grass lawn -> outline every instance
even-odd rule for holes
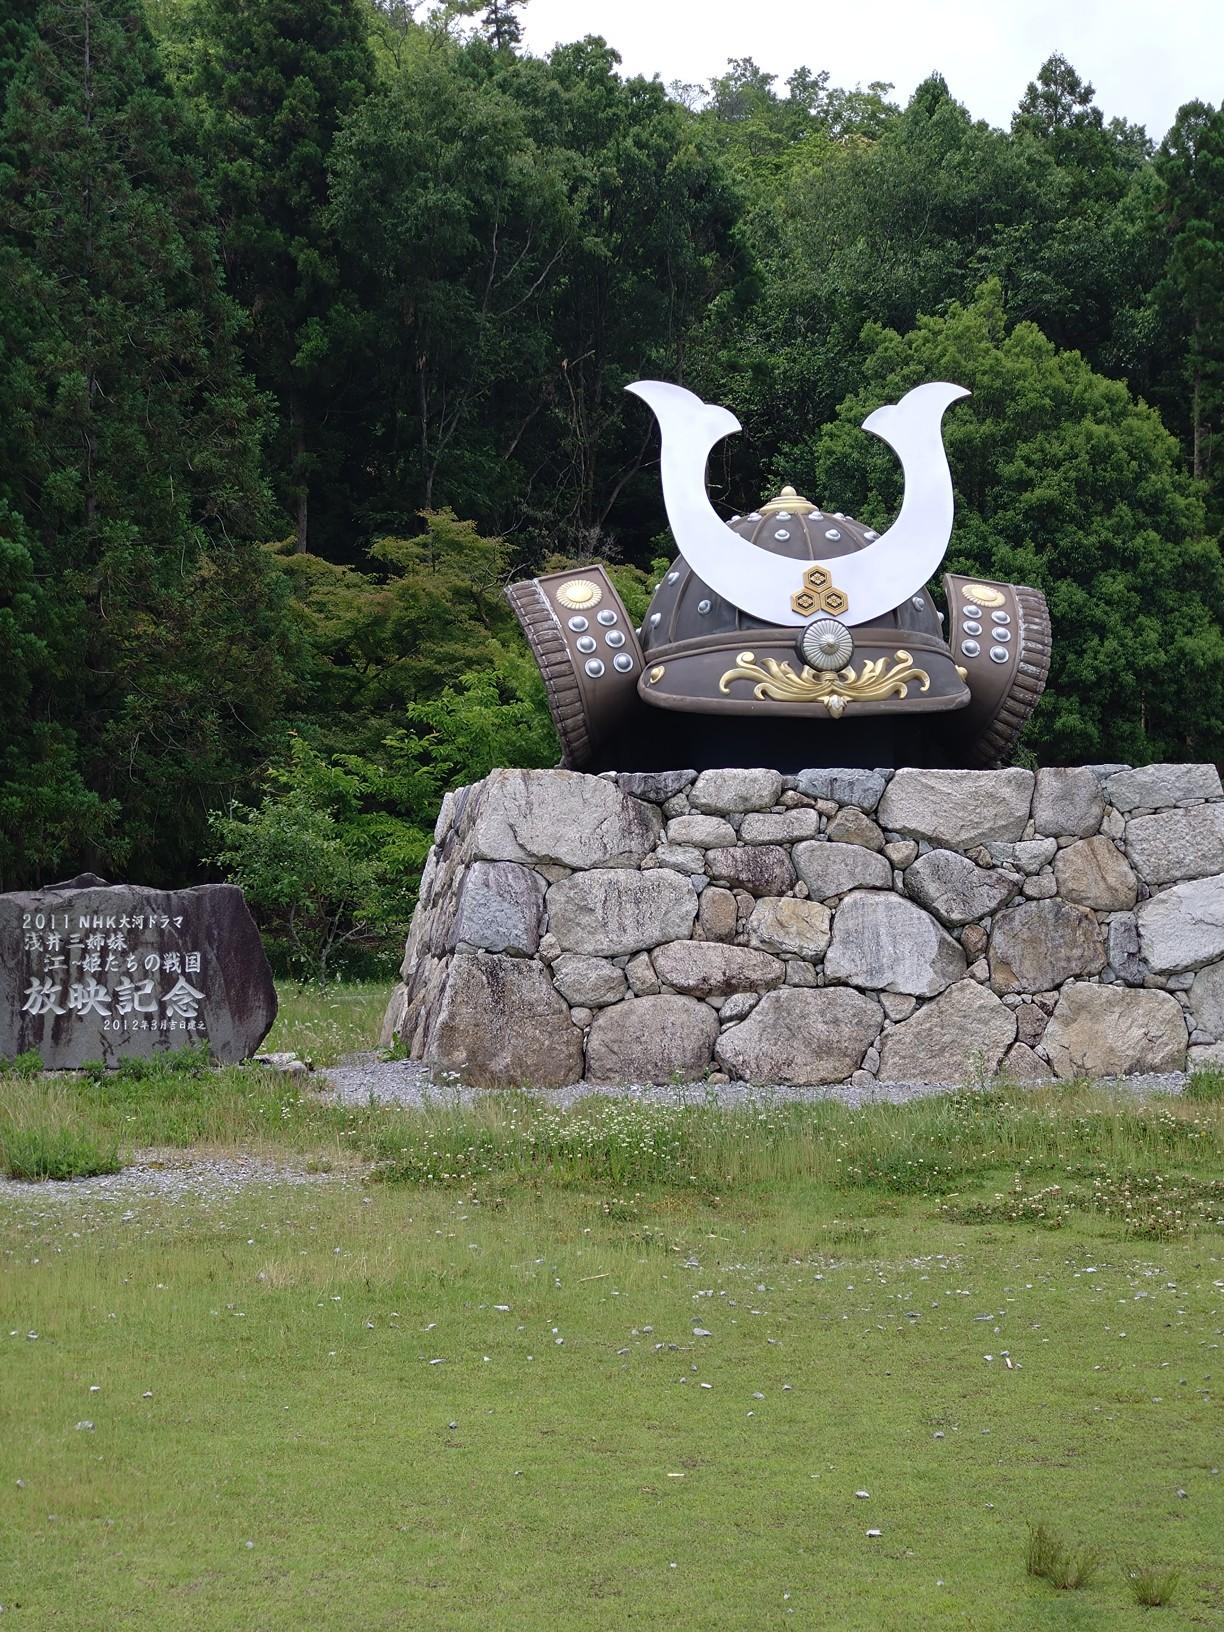
[[[1084,1085],[1022,1093],[1007,1088],[904,1107],[651,1110],[618,1102],[559,1113],[519,1095],[472,1113],[329,1109],[258,1072],[184,1072],[138,1078],[0,1081],[0,1145],[22,1127],[128,1148],[152,1142],[271,1152],[332,1171],[313,1180],[171,1202],[28,1189],[0,1199],[0,1597],[15,1626],[74,1629],[497,1628],[817,1627],[835,1629],[1202,1628],[1224,1619],[1224,1417],[1218,1404],[1224,1320],[1224,1103],[1217,1078],[1197,1081],[1194,1096],[1141,1107]],[[1065,1592],[1025,1572],[1031,1525],[1100,1558],[1084,1588]],[[1168,1607],[1139,1608],[1130,1574],[1177,1572]]]
[[[277,1019],[262,1047],[267,1051],[290,1050],[320,1067],[336,1064],[345,1053],[375,1047],[388,1001],[390,982],[334,983],[321,988],[282,981],[277,983],[279,1010]]]

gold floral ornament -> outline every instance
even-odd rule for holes
[[[837,614],[844,613],[849,605],[848,598],[844,591],[833,585],[829,571],[822,566],[813,565],[803,573],[803,587],[791,597],[791,606],[794,611],[805,616],[818,612]]]
[[[820,702],[833,718],[840,718],[848,702],[880,700],[892,696],[906,698],[911,682],[923,693],[929,689],[930,675],[913,665],[912,654],[898,649],[891,660],[885,657],[865,661],[859,671],[850,665],[835,674],[815,671],[806,665],[797,674],[790,663],[766,657],[760,664],[751,650],[738,654],[735,667],[725,672],[719,680],[719,691],[729,695],[730,684],[738,680],[754,682],[752,695],[758,700]]]
[[[594,607],[602,598],[602,590],[599,585],[589,580],[580,578],[568,580],[561,585],[555,593],[557,602],[570,610],[581,611]]]
[[[968,602],[992,608],[1002,607],[1006,601],[1005,595],[996,588],[976,582],[961,585],[961,595]]]

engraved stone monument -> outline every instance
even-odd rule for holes
[[[36,1050],[47,1069],[71,1069],[99,1059],[112,1066],[123,1060],[205,1043],[219,1064],[235,1064],[253,1053],[272,1026],[277,1010],[275,988],[258,932],[240,888],[216,883],[172,892],[110,883],[89,873],[61,884],[0,896],[0,1060]]]

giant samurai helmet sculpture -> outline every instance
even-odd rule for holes
[[[969,392],[943,382],[923,384],[862,422],[898,454],[906,483],[901,508],[890,528],[880,534],[838,511],[828,512],[789,488],[750,514],[722,521],[709,503],[704,472],[711,448],[741,425],[730,412],[674,384],[643,380],[627,388],[650,407],[660,424],[663,497],[680,554],[656,587],[645,621],[635,629],[605,569],[597,564],[512,585],[507,595],[540,665],[567,767],[589,770],[768,765],[787,772],[810,766],[992,766],[1004,763],[1044,687],[1050,656],[1050,625],[1044,597],[1032,588],[944,574],[947,629],[927,587],[946,553],[953,522],[953,488],[940,430],[945,409]]]

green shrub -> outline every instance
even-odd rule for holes
[[[42,1075],[43,1067],[40,1055],[34,1050],[28,1050],[10,1060],[0,1063],[0,1074],[23,1078],[34,1078]]]

